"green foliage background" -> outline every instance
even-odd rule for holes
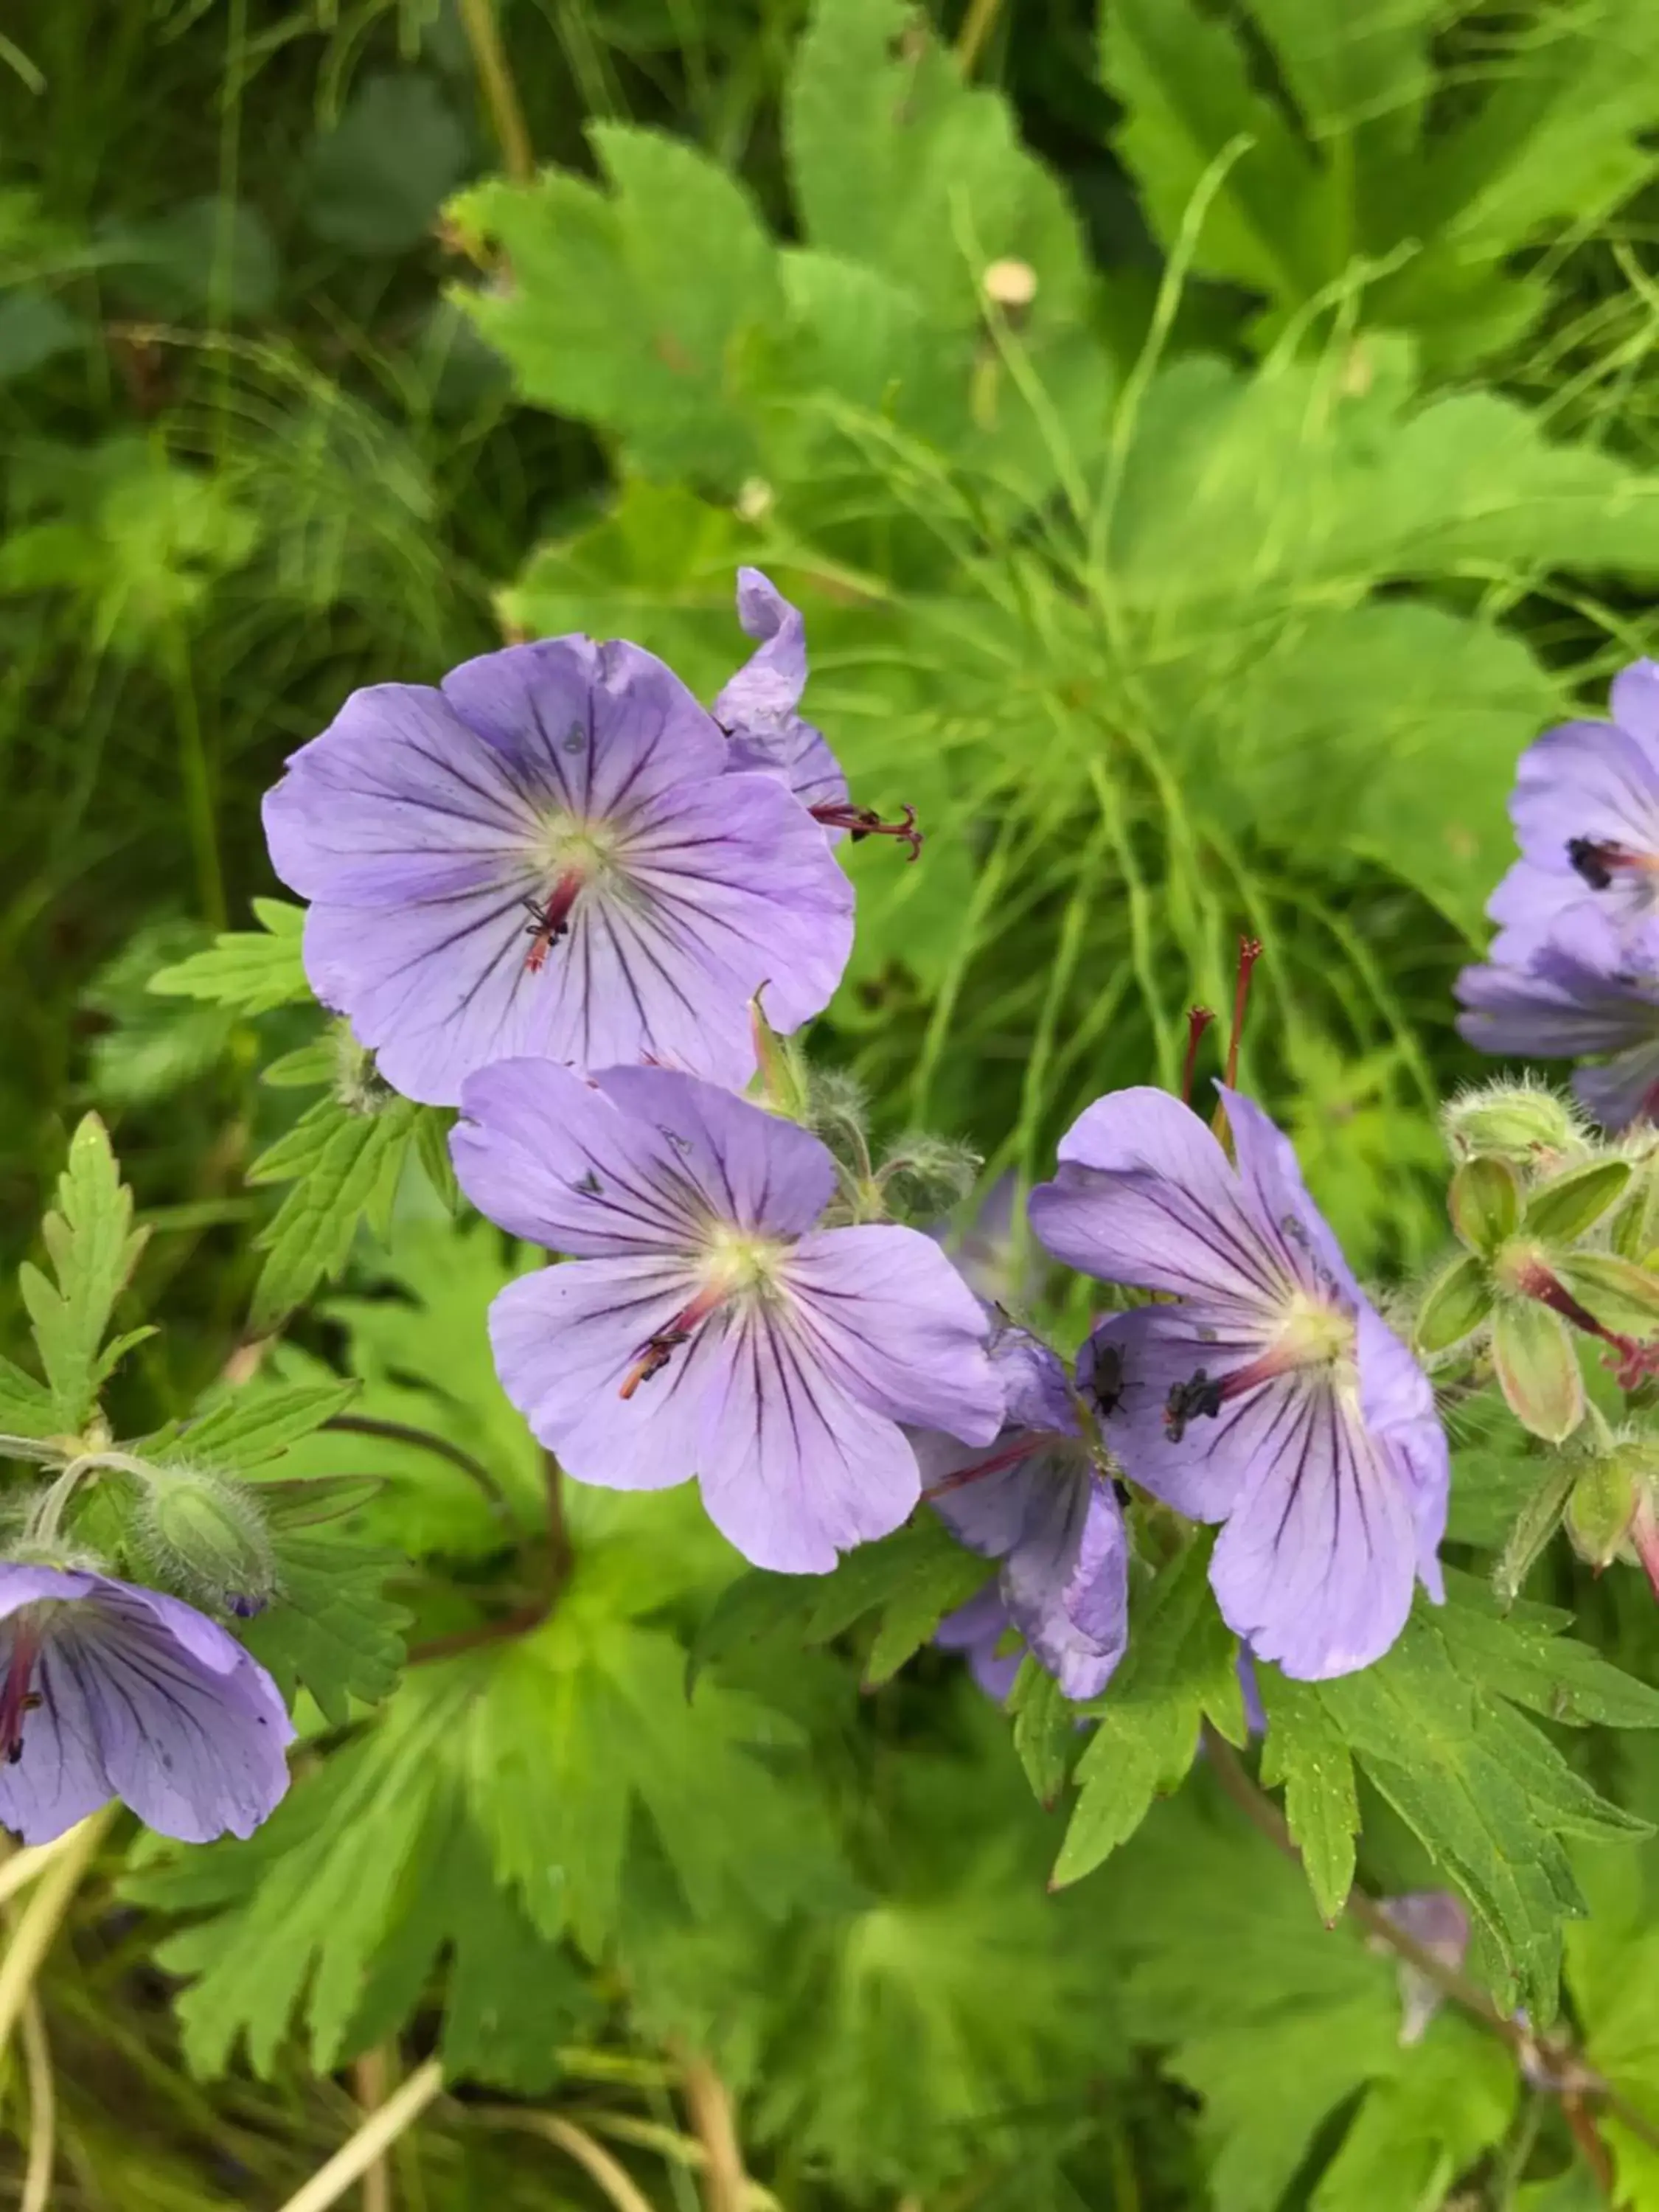
[[[1160,1643],[1081,1763],[1064,1889],[1045,1889],[1066,1827],[1026,1786],[1071,1765],[1064,1724],[1022,1711],[1019,1735],[936,1652],[904,1668],[958,1570],[906,1559],[933,1607],[844,1590],[818,1621],[705,1635],[734,1564],[685,1496],[568,1498],[571,1573],[550,1620],[514,1643],[396,1671],[405,1631],[439,1639],[539,1566],[540,1459],[493,1382],[480,1322],[514,1260],[486,1230],[449,1228],[431,1128],[388,1115],[347,1158],[304,1090],[339,1077],[294,1000],[291,914],[269,898],[257,796],[356,684],[428,678],[509,634],[581,628],[639,639],[708,696],[740,656],[731,571],[757,560],[807,612],[817,719],[867,803],[918,806],[930,840],[918,867],[860,847],[855,963],[814,1045],[863,1078],[885,1131],[929,1124],[1029,1177],[1090,1097],[1174,1073],[1186,1004],[1224,1001],[1240,929],[1267,940],[1244,1077],[1285,1121],[1355,1262],[1384,1278],[1426,1265],[1443,1238],[1434,1103],[1465,1073],[1448,994],[1508,848],[1504,800],[1519,747],[1659,636],[1654,218],[1659,16],[1649,0],[976,0],[919,11],[890,0],[21,0],[0,27],[0,1212],[21,1257],[82,1109],[109,1120],[149,1237],[125,1301],[168,1326],[131,1347],[110,1398],[129,1436],[179,1419],[261,1329],[338,1275],[222,1416],[217,1448],[289,1480],[371,1475],[348,1567],[329,1528],[278,1522],[298,1618],[267,1663],[317,1692],[294,1795],[250,1845],[110,1852],[43,1984],[62,2110],[61,2203],[166,2211],[282,2203],[355,2124],[366,2051],[468,2085],[398,2144],[392,2184],[410,2212],[625,2203],[541,2124],[578,2124],[651,2205],[690,2212],[706,2181],[679,2088],[687,2051],[710,2055],[734,2094],[753,2175],[790,2212],[1579,2207],[1599,2200],[1558,2111],[1459,2016],[1402,2048],[1393,1966],[1316,1914],[1302,1878],[1241,1824],[1206,1770],[1136,1823],[1190,1760],[1200,1712],[1237,1732],[1230,1655]],[[1659,1638],[1634,1590],[1550,1557],[1532,1589],[1637,1680],[1616,1694],[1545,1610],[1494,1672],[1478,1584],[1528,1481],[1499,1440],[1462,1458],[1453,1522],[1466,1598],[1380,1672],[1286,1715],[1284,1784],[1319,1887],[1393,1893],[1457,1873],[1482,1920],[1478,1964],[1547,2008],[1564,1939],[1566,2005],[1598,2065],[1651,2108],[1659,2099],[1659,1770],[1648,1747]],[[237,1013],[149,978],[259,925]],[[493,1480],[392,1437],[313,1433],[347,1376],[361,1416],[435,1431]],[[306,1225],[321,1176],[356,1193],[368,1229],[326,1249]],[[1659,2207],[1659,2160],[1608,2123],[1620,2202]]]

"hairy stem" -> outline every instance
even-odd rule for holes
[[[343,1413],[329,1418],[322,1425],[324,1430],[362,1435],[407,1444],[444,1459],[464,1473],[489,1499],[493,1511],[503,1521],[511,1517],[511,1506],[499,1482],[484,1463],[458,1445],[433,1432],[411,1425],[373,1417]]]
[[[352,2066],[353,2091],[366,2118],[381,2108],[386,2101],[391,2075],[389,2052],[383,2047],[364,2052]],[[362,2176],[362,2212],[392,2212],[392,2181],[388,2154],[383,2150]]]
[[[4,2053],[33,1990],[35,1978],[68,1911],[84,1872],[114,1816],[113,1805],[88,1817],[69,1832],[18,1919],[0,1962],[0,2053]]]
[[[332,2157],[282,2207],[282,2212],[327,2212],[355,2183],[363,2179],[380,2161],[386,2149],[410,2128],[443,2087],[441,2068],[436,2060],[428,2060],[366,2120]]]
[[[1510,2048],[1528,2081],[1559,2097],[1570,2127],[1577,2112],[1581,2126],[1589,2126],[1582,2100],[1593,2097],[1646,2143],[1659,2149],[1659,2127],[1589,2064],[1569,2037],[1538,2034],[1503,2011],[1487,1990],[1438,1956],[1391,1919],[1376,1901],[1356,1887],[1350,1891],[1344,1911]],[[1286,1856],[1300,1863],[1301,1854],[1279,1808],[1254,1780],[1231,1747],[1206,1722],[1203,1732],[1206,1750],[1220,1786],[1258,1829]]]

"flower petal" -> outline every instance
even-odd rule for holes
[[[853,1395],[817,1358],[800,1331],[759,1307],[736,1310],[722,1341],[719,1367],[709,1375],[698,1455],[704,1507],[717,1528],[754,1565],[784,1572],[825,1573],[834,1570],[840,1553],[890,1533],[904,1522],[920,1498],[921,1481],[915,1454],[897,1425]]]
[[[501,1062],[470,1076],[462,1093],[465,1118],[451,1135],[451,1151],[463,1189],[480,1211],[514,1234],[580,1258],[653,1253],[687,1255],[703,1245],[714,1222],[789,1237],[811,1225],[833,1194],[836,1173],[829,1153],[811,1134],[708,1085],[667,1070],[611,1069],[592,1081],[546,1060]]]
[[[1444,1596],[1437,1549],[1445,1536],[1450,1476],[1448,1443],[1428,1377],[1409,1349],[1366,1302],[1359,1309],[1357,1352],[1364,1417],[1409,1493],[1418,1535],[1418,1576],[1437,1603]]]
[[[759,648],[726,684],[714,702],[714,718],[728,730],[747,726],[777,727],[793,717],[806,683],[807,664],[804,617],[759,569],[744,565],[736,575],[738,623],[746,636],[757,641]]]
[[[1584,1108],[1604,1129],[1617,1133],[1640,1121],[1653,1121],[1659,1113],[1659,1033],[1648,1042],[1611,1057],[1602,1066],[1580,1068],[1572,1078],[1572,1089]]]
[[[287,773],[264,800],[264,827],[274,866],[283,881],[303,897],[340,904],[373,906],[445,895],[488,878],[505,861],[534,846],[541,801],[453,710],[439,691],[421,686],[387,684],[352,693],[330,727],[290,757]]]
[[[550,1267],[511,1283],[497,1295],[489,1310],[489,1329],[496,1370],[507,1395],[573,1479],[610,1489],[648,1490],[672,1486],[697,1473],[697,1423],[722,1334],[718,1324],[707,1326],[626,1400],[621,1389],[649,1340],[668,1328],[696,1292],[696,1278],[672,1261],[605,1258]]]
[[[1212,1558],[1211,1579],[1224,1620],[1261,1659],[1272,1660],[1292,1680],[1322,1680],[1357,1670],[1381,1657],[1398,1638],[1410,1613],[1419,1542],[1410,1487],[1349,1396],[1324,1379],[1285,1377],[1250,1395],[1273,1402],[1272,1437],[1251,1455],[1242,1487]]]
[[[889,1419],[943,1431],[968,1443],[989,1443],[1002,1424],[1005,1393],[986,1353],[990,1327],[983,1310],[936,1243],[919,1231],[902,1227],[870,1224],[819,1232],[802,1237],[787,1263],[786,1280],[793,1298],[797,1328],[837,1388]]]
[[[1267,1241],[1218,1142],[1192,1110],[1158,1089],[1138,1087],[1111,1094],[1091,1105],[1060,1142],[1059,1176],[1031,1194],[1029,1215],[1036,1234],[1054,1257],[1106,1280],[1230,1301],[1248,1312],[1276,1310],[1292,1285],[1280,1252]]]
[[[442,681],[443,696],[524,784],[580,819],[609,818],[659,796],[676,783],[717,777],[725,764],[725,743],[717,727],[681,680],[657,657],[630,643],[574,635],[491,653],[460,665]]]
[[[1218,1380],[1261,1355],[1268,1341],[1251,1323],[1241,1328],[1235,1316],[1221,1309],[1159,1304],[1113,1316],[1098,1326],[1089,1341],[1089,1358],[1104,1403],[1107,1440],[1131,1480],[1193,1520],[1218,1522],[1231,1511],[1256,1458],[1276,1449],[1278,1414],[1272,1386],[1250,1391],[1223,1404],[1217,1416],[1194,1417],[1177,1440],[1166,1429],[1166,1411],[1172,1386],[1189,1382],[1200,1371]]]
[[[1127,1547],[1121,1509],[1112,1487],[1086,1465],[1049,1461],[1033,1465],[1024,1530],[1003,1566],[1000,1585],[1011,1617],[1042,1665],[1053,1675],[1065,1697],[1077,1701],[1099,1695],[1122,1656],[1127,1639]]]
[[[964,1654],[976,1684],[986,1695],[1000,1705],[1005,1703],[1013,1686],[1024,1655],[1020,1648],[1000,1653],[997,1648],[1013,1628],[998,1583],[994,1581],[942,1620],[933,1640],[939,1648]]]
[[[1310,1293],[1328,1301],[1334,1295],[1344,1304],[1359,1299],[1360,1291],[1340,1245],[1307,1192],[1291,1143],[1255,1102],[1218,1083],[1216,1087],[1225,1108],[1232,1135],[1238,1176],[1265,1241],[1273,1248],[1285,1271]]]

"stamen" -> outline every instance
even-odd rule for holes
[[[931,1499],[958,1489],[969,1484],[1018,1464],[1040,1448],[1048,1439],[1041,1434],[1029,1432],[1020,1442],[982,1462],[957,1472],[924,1489],[923,1496]]]
[[[19,1621],[15,1629],[10,1658],[3,1684],[0,1686],[0,1753],[8,1764],[15,1765],[21,1758],[23,1745],[23,1717],[41,1706],[42,1698],[29,1687],[40,1647],[39,1630]]]
[[[714,1285],[705,1287],[662,1329],[647,1340],[619,1388],[619,1397],[629,1401],[641,1384],[653,1379],[669,1364],[675,1352],[690,1341],[701,1324],[728,1296],[728,1286]]]
[[[1197,1418],[1217,1418],[1223,1406],[1263,1383],[1286,1374],[1303,1363],[1293,1344],[1279,1344],[1222,1376],[1212,1376],[1201,1367],[1187,1381],[1172,1383],[1166,1401],[1164,1421],[1166,1436],[1172,1443],[1181,1442],[1188,1422]]]
[[[903,820],[895,823],[885,822],[875,810],[846,800],[816,804],[808,811],[823,825],[847,830],[855,844],[868,836],[890,836],[908,844],[908,861],[919,858],[924,836],[916,827],[916,808],[907,804],[903,808]]]
[[[1265,951],[1261,939],[1247,936],[1240,939],[1233,1018],[1226,1063],[1225,1081],[1228,1089],[1236,1088],[1240,1048],[1253,972],[1255,964]]]
[[[568,933],[569,916],[586,878],[578,870],[568,870],[558,878],[544,903],[526,896],[522,903],[532,918],[526,933],[534,939],[524,962],[526,971],[538,974],[544,965],[550,949]]]
[[[1571,865],[1589,888],[1600,891],[1610,888],[1616,873],[1659,873],[1659,854],[1640,852],[1614,841],[1576,837],[1567,841],[1566,850]]]
[[[1180,1092],[1182,1104],[1191,1105],[1195,1065],[1201,1037],[1216,1019],[1213,1011],[1200,1004],[1189,1009],[1187,1018],[1188,1031]]]

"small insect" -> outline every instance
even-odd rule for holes
[[[1094,1356],[1086,1390],[1103,1417],[1112,1415],[1121,1401],[1125,1386],[1124,1358],[1120,1347],[1109,1345],[1098,1348]]]
[[[690,1340],[693,1331],[690,1327],[672,1326],[647,1340],[641,1357],[629,1371],[620,1388],[619,1395],[625,1400],[630,1399],[640,1385],[651,1380],[668,1364],[675,1351]]]
[[[1189,1380],[1171,1384],[1166,1401],[1164,1421],[1165,1434],[1170,1443],[1182,1442],[1188,1422],[1201,1416],[1214,1418],[1218,1415],[1223,1399],[1221,1378],[1210,1378],[1202,1367]]]
[[[596,1172],[590,1167],[577,1181],[573,1187],[577,1193],[585,1196],[596,1197],[602,1195],[604,1187]]]
[[[1611,885],[1612,876],[1604,851],[1595,841],[1583,837],[1575,837],[1568,841],[1566,849],[1571,866],[1592,890],[1605,890]]]
[[[526,970],[532,975],[542,971],[551,947],[568,933],[570,900],[561,904],[557,893],[544,903],[526,896],[521,902],[532,918],[524,933],[533,939],[525,962]]]

